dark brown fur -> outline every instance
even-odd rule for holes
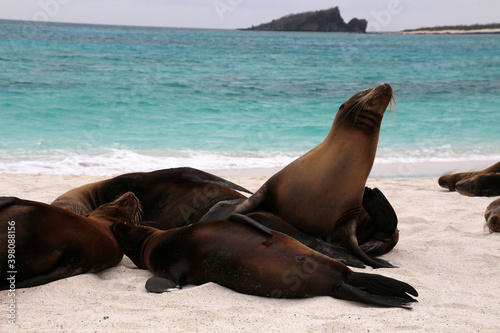
[[[352,97],[341,106],[336,116],[329,134],[322,143],[287,166],[268,180],[253,196],[234,207],[233,211],[244,214],[254,212],[265,211],[275,214],[303,233],[315,237],[319,237],[346,247],[363,262],[374,267],[393,267],[388,263],[382,260],[369,257],[359,246],[369,240],[372,253],[382,254],[392,249],[398,239],[397,218],[386,198],[384,208],[393,213],[382,212],[373,204],[369,213],[363,202],[365,185],[374,161],[382,119],[388,105],[393,102],[393,91],[390,85],[382,84],[374,88],[361,91]],[[212,211],[211,218],[218,219],[228,217],[227,209],[217,214]],[[391,220],[374,222],[374,215],[392,215]]]
[[[142,226],[134,227],[116,223],[111,228],[125,254],[140,268],[148,269],[155,275],[146,285],[148,290],[154,292],[162,292],[176,286],[214,282],[239,292],[258,296],[296,298],[318,296],[328,296],[382,306],[396,306],[403,307],[415,300],[407,294],[418,295],[414,288],[403,282],[372,274],[355,273],[343,264],[308,248],[287,235],[274,231],[270,235],[250,226],[225,220],[202,222],[188,226],[164,231]]]
[[[459,182],[463,182],[468,179],[477,176],[482,175],[486,176],[493,175],[500,172],[500,161],[487,168],[479,171],[474,171],[466,172],[451,174],[446,174],[442,176],[437,180],[440,186],[449,190],[449,191],[453,191],[458,190],[457,186]],[[463,183],[459,188],[463,188],[463,194],[468,195],[476,195],[472,192],[467,192],[472,194],[466,194],[467,183]],[[496,189],[500,194],[500,187]]]
[[[7,283],[8,271],[15,271],[15,288],[21,288],[30,287],[48,283],[52,281],[88,272],[96,272],[117,265],[120,261],[123,255],[118,244],[110,230],[110,226],[115,222],[133,222],[136,218],[139,211],[139,203],[136,197],[131,193],[126,193],[114,202],[103,205],[90,213],[89,217],[84,217],[63,209],[42,203],[10,197],[4,197],[0,198],[0,259],[0,289],[6,289],[11,285]],[[8,239],[15,238],[15,247],[14,262],[9,262]],[[10,267],[7,263],[14,263],[15,267]]]
[[[485,216],[486,224],[490,231],[491,232],[500,232],[500,199],[497,199],[491,203],[487,208],[485,212]]]
[[[85,215],[99,206],[126,192],[133,192],[141,202],[143,209],[142,221],[151,221],[153,227],[164,230],[197,222],[213,205],[220,201],[234,199],[246,198],[236,190],[250,192],[235,184],[214,175],[193,168],[174,168],[155,171],[124,174],[110,179],[81,186],[63,194],[53,201],[52,205],[70,210],[81,215]]]

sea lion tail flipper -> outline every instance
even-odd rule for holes
[[[418,296],[418,292],[410,285],[404,282],[394,279],[375,274],[360,273],[352,272],[347,278],[344,284],[339,287],[338,296],[342,298],[369,303],[376,305],[388,307],[399,307],[408,308],[408,304],[416,301],[412,296]]]
[[[19,199],[15,197],[0,197],[0,209],[3,209],[13,205],[20,200],[21,199]]]
[[[269,228],[261,224],[255,220],[247,216],[241,214],[235,213],[234,213],[229,216],[228,220],[234,222],[236,222],[250,226],[261,231],[266,234],[270,236],[272,236],[272,230]]]
[[[156,293],[161,293],[170,291],[172,289],[180,289],[179,285],[173,281],[167,278],[158,276],[153,276],[146,281],[145,287],[149,292]]]
[[[382,232],[388,235],[392,235],[397,227],[398,221],[397,216],[392,206],[382,192],[377,188],[371,189],[366,186],[363,198],[362,204],[368,214],[371,218],[375,226],[376,231]]]

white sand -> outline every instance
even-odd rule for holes
[[[494,29],[486,29],[464,30],[453,30],[455,29],[449,30],[428,30],[408,31],[403,31],[398,33],[405,34],[496,34],[500,33],[500,29]]]
[[[7,292],[0,292],[0,332],[7,332],[101,332],[105,331],[220,332],[472,332],[500,332],[500,234],[489,234],[484,227],[483,211],[493,198],[467,197],[444,191],[438,186],[436,178],[369,178],[368,185],[383,190],[399,216],[400,242],[385,258],[400,268],[375,270],[370,268],[364,270],[403,280],[414,286],[421,293],[412,310],[376,308],[352,302],[326,297],[294,300],[270,299],[240,294],[212,283],[163,294],[148,294],[144,288],[145,280],[152,275],[147,271],[137,269],[129,259],[125,258],[120,265],[97,274],[86,274],[58,281],[43,286],[16,290],[17,317],[15,326],[7,322]],[[54,198],[71,188],[108,177],[0,174],[1,194],[50,203]],[[261,178],[233,178],[232,180],[255,191],[266,179]]]

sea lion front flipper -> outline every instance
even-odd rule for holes
[[[235,213],[234,213],[229,216],[228,220],[230,221],[239,223],[247,225],[257,229],[261,231],[270,236],[272,236],[272,230],[269,228],[261,224],[255,220],[247,216],[241,214]]]
[[[145,287],[149,292],[156,293],[161,293],[170,291],[171,289],[180,288],[178,284],[171,280],[164,277],[157,276],[153,276],[146,281]]]
[[[198,222],[213,220],[224,220],[228,218],[232,213],[234,213],[238,205],[247,199],[236,199],[220,201],[212,207],[210,209]]]
[[[224,220],[228,219],[230,215],[234,213],[238,213],[244,215],[255,211],[258,206],[265,200],[266,191],[266,187],[264,184],[255,194],[248,198],[227,200],[219,202],[212,207],[199,221],[204,221],[220,219],[218,220]]]
[[[355,219],[351,219],[346,225],[344,230],[347,248],[357,257],[361,260],[366,264],[371,266],[374,268],[394,268],[395,266],[386,261],[382,259],[370,257],[360,248],[356,235],[356,228],[357,222]]]

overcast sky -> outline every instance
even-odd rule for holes
[[[288,14],[329,8],[339,6],[342,17],[347,22],[354,17],[367,19],[368,23],[368,31],[396,31],[427,26],[447,25],[496,23],[500,22],[500,0],[322,0],[0,0],[0,18],[5,19],[84,23],[203,28],[222,28],[226,29],[243,28],[264,23]]]

